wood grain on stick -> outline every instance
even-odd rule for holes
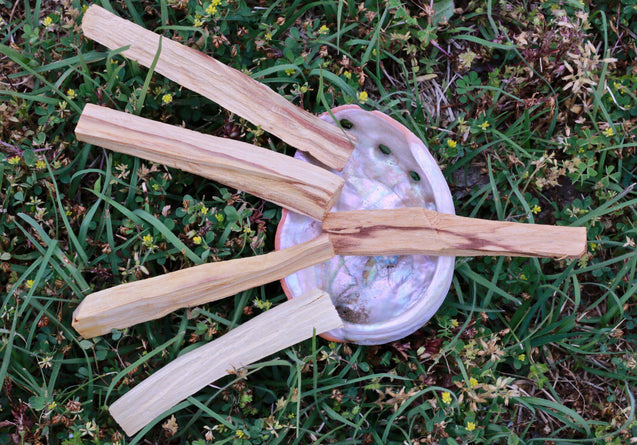
[[[260,197],[294,211],[321,220],[336,201],[344,184],[344,179],[324,169],[273,151],[235,140],[206,135],[187,129],[158,122],[88,103],[84,108],[75,131],[79,140],[176,168],[208,178]]]
[[[232,112],[263,128],[298,149],[306,152],[327,166],[340,170],[344,167],[354,147],[355,137],[296,106],[266,86],[244,74],[196,50],[164,37],[161,41],[161,52],[154,70],[185,87],[210,99]],[[82,23],[82,29],[85,35],[112,50],[131,45],[123,54],[149,68],[157,52],[161,36],[115,15],[96,5],[91,5],[85,14]]]
[[[129,436],[134,434],[155,418],[181,401],[192,395],[205,386],[238,369],[313,336],[342,326],[342,322],[328,295],[324,291],[315,290],[286,302],[261,314],[208,344],[198,348],[179,357],[143,381],[111,405],[109,409],[111,414]]]
[[[161,317],[181,308],[196,306],[233,295],[241,291],[281,279],[296,271],[331,259],[335,255],[327,235],[322,235],[310,241],[263,255],[206,264],[146,279],[117,286],[88,295],[74,312],[72,326],[85,338],[106,334],[115,328],[122,328]]]
[[[393,255],[424,254],[442,256],[475,256],[494,255],[561,258],[578,258],[586,254],[586,229],[582,227],[570,227],[491,221],[445,214],[422,208],[404,208],[404,209],[337,212],[329,213],[323,223],[323,231],[329,234],[337,255]]]

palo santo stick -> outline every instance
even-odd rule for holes
[[[239,141],[206,135],[193,131],[143,118],[96,105],[88,104],[83,111],[75,131],[79,140],[176,168],[218,181],[321,221],[340,194],[344,182],[342,178],[324,169],[279,153]]]
[[[354,147],[355,137],[296,106],[269,88],[246,75],[198,51],[164,37],[161,41],[161,52],[154,70],[185,87],[212,100],[228,110],[252,122],[297,148],[308,153],[327,166],[340,170],[344,167]],[[119,17],[93,4],[85,13],[82,23],[82,29],[85,35],[112,50],[130,45],[123,55],[147,67],[151,66],[159,46],[160,36],[133,23]]]
[[[220,299],[257,286],[281,279],[296,271],[331,259],[335,255],[327,235],[323,235],[310,241],[268,254],[201,265],[159,276],[117,286],[88,295],[74,312],[72,326],[85,338],[106,334],[115,328],[122,328],[161,317],[182,307],[191,307]]]
[[[323,231],[329,234],[337,254],[346,255],[391,255],[424,254],[442,256],[474,256],[493,255],[568,258],[579,258],[586,253],[586,229],[581,227],[570,227],[527,224],[484,220],[445,214],[421,208],[405,208],[390,210],[373,210],[338,212],[329,213],[323,223]]]
[[[237,327],[218,339],[181,356],[143,381],[111,405],[109,409],[111,414],[130,437],[159,415],[202,388],[233,371],[313,336],[342,326],[342,322],[327,293],[315,289],[302,296],[288,301],[268,311]]]

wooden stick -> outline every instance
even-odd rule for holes
[[[283,278],[296,271],[331,259],[335,255],[327,235],[323,235],[315,239],[286,249],[263,255],[201,265],[155,277],[117,286],[88,295],[74,312],[72,326],[85,338],[106,334],[115,328],[122,328],[161,317],[180,308],[191,307],[230,296],[242,291]]]
[[[266,86],[244,74],[198,51],[164,37],[161,41],[161,52],[154,70],[185,87],[210,99],[232,112],[246,119],[301,150],[306,152],[327,166],[340,170],[344,167],[354,147],[355,137],[294,105]],[[157,52],[161,36],[115,15],[96,5],[91,5],[85,14],[82,23],[82,29],[85,35],[112,50],[130,45],[123,55],[149,68]]]
[[[329,213],[323,223],[323,231],[329,234],[337,255],[393,255],[422,254],[442,256],[473,256],[496,255],[564,258],[578,258],[586,254],[586,229],[582,227],[570,227],[528,224],[483,220],[439,213],[421,208],[407,208],[391,210],[370,210]]]
[[[206,135],[179,127],[157,122],[96,105],[88,104],[83,111],[75,131],[79,140],[84,141],[206,177],[255,195],[321,221],[337,199],[345,182],[342,178],[324,169],[279,153],[238,141]]]
[[[302,296],[288,301],[268,311],[237,327],[218,339],[181,356],[143,381],[111,405],[109,409],[111,414],[130,437],[159,415],[207,385],[238,369],[313,336],[342,326],[342,322],[327,293],[315,289]]]

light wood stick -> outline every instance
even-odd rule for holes
[[[586,229],[582,227],[570,227],[527,224],[484,220],[445,214],[421,208],[406,208],[391,210],[370,210],[329,213],[323,223],[323,231],[329,234],[337,254],[346,255],[393,255],[422,254],[442,256],[470,256],[493,255],[563,258],[578,258],[586,254]]]
[[[164,37],[161,41],[161,52],[154,70],[185,87],[212,100],[228,110],[252,122],[297,148],[308,153],[327,166],[340,170],[344,167],[354,147],[355,137],[324,121],[291,103],[271,89],[246,75],[196,50]],[[161,36],[119,17],[93,4],[85,13],[82,23],[82,29],[85,35],[112,50],[130,45],[123,55],[147,67],[151,66],[159,45]]]
[[[201,389],[233,371],[313,336],[342,326],[342,322],[327,293],[315,289],[302,296],[288,301],[268,311],[237,327],[218,339],[181,356],[143,381],[111,405],[109,409],[111,414],[129,436],[133,435],[155,418],[173,406]]]
[[[85,338],[106,334],[115,328],[122,328],[161,317],[180,308],[195,306],[227,297],[248,289],[281,279],[296,271],[331,259],[335,255],[327,235],[322,235],[315,239],[292,247],[263,255],[206,264],[146,279],[117,286],[88,295],[74,311],[72,326]]]
[[[344,184],[344,179],[324,169],[276,152],[239,141],[206,135],[193,131],[143,118],[96,105],[88,104],[84,108],[75,131],[79,140],[176,168],[214,180],[260,197],[294,211],[321,220],[336,201]]]

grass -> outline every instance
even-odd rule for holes
[[[634,1],[597,3],[551,0],[543,2],[458,2],[456,11],[449,2],[405,2],[281,1],[274,2],[157,0],[97,2],[128,19],[201,50],[254,77],[311,112],[318,113],[338,104],[355,103],[390,114],[427,142],[450,184],[458,214],[481,218],[588,227],[588,254],[578,261],[491,257],[458,259],[451,291],[436,317],[412,336],[388,345],[366,347],[309,340],[238,372],[195,394],[134,437],[125,438],[104,407],[178,355],[207,342],[284,299],[279,283],[248,290],[229,299],[89,340],[81,338],[71,327],[71,313],[88,292],[214,260],[249,256],[271,251],[280,208],[258,199],[175,170],[77,142],[72,132],[84,103],[96,103],[211,134],[240,139],[291,155],[293,149],[203,98],[83,38],[78,24],[88,3],[83,0],[0,1],[0,285],[2,300],[0,312],[0,442],[17,444],[250,443],[628,444],[636,441],[635,396],[637,385],[636,169],[637,125],[636,5]]]

